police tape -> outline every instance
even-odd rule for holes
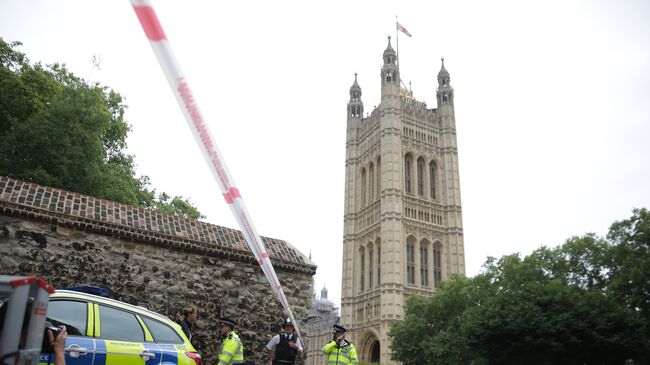
[[[233,214],[249,247],[258,261],[259,265],[294,325],[296,332],[300,335],[299,329],[265,247],[251,220],[239,191],[235,185],[218,148],[205,122],[188,84],[184,77],[170,44],[152,6],[148,0],[130,0],[145,34],[149,40],[153,50],[197,143],[198,144],[214,178],[217,182],[227,203],[230,207]]]

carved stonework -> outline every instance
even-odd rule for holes
[[[390,44],[384,52],[382,72],[381,103],[371,114],[372,126],[365,120],[348,118],[346,155],[357,157],[355,164],[346,164],[345,233],[354,236],[343,243],[343,266],[341,324],[350,329],[349,337],[356,345],[361,361],[394,364],[390,357],[390,340],[387,334],[393,320],[402,320],[404,300],[410,294],[432,296],[440,282],[454,274],[465,274],[462,218],[458,212],[460,205],[457,149],[440,146],[456,146],[453,90],[449,85],[449,73],[443,68],[439,77],[444,86],[438,85],[446,96],[440,94],[436,109],[428,109],[424,102],[417,100],[414,92],[400,87],[399,70],[394,62],[394,51]],[[363,191],[368,191],[368,186],[362,187],[361,172],[364,167],[367,172],[372,161],[375,171],[381,169],[380,178],[364,183],[382,187],[379,194],[374,194],[374,199],[357,199]],[[411,235],[414,239],[408,247],[407,240]],[[420,156],[424,163],[417,167]],[[355,80],[354,89],[361,90]],[[350,105],[360,101],[351,99]],[[377,159],[381,160],[381,166],[376,165]],[[370,243],[374,254],[369,254]],[[410,173],[404,172],[408,165]],[[405,188],[410,181],[410,189]]]

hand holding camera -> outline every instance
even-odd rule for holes
[[[59,327],[52,327],[48,326],[47,331],[48,341],[51,351],[56,354],[58,352],[63,353],[65,343],[67,336],[67,331],[66,326],[62,325]]]

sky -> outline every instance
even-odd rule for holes
[[[467,276],[476,276],[488,256],[498,257],[517,252],[526,254],[543,245],[554,247],[572,236],[592,232],[603,236],[613,221],[630,218],[633,208],[650,207],[650,4],[647,0],[453,1],[193,1],[153,1],[153,5],[202,112],[260,234],[288,241],[319,265],[314,279],[316,291],[327,285],[330,300],[340,303],[344,189],[346,106],[356,71],[366,112],[379,105],[382,56],[390,34],[395,45],[395,16],[413,37],[399,36],[400,69],[403,82],[411,84],[415,98],[435,107],[436,78],[442,55],[454,88]],[[135,156],[138,174],[149,176],[155,189],[188,198],[207,216],[206,222],[239,229],[195,142],[128,0],[102,0],[67,1],[0,0],[0,38],[24,43],[20,49],[33,61],[65,63],[71,71],[89,81],[99,82],[123,94],[127,106],[126,118],[131,127],[127,151]]]

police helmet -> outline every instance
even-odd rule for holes
[[[293,323],[290,318],[285,318],[287,319],[283,322],[282,326],[283,328],[287,326],[292,326],[292,327],[294,326]]]

